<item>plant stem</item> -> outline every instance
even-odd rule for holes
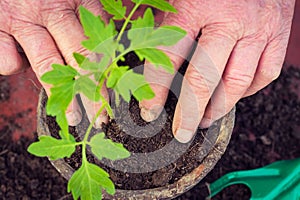
[[[87,161],[86,154],[86,146],[88,142],[88,138],[91,132],[93,126],[96,120],[99,116],[106,106],[107,103],[102,102],[104,103],[102,105],[94,117],[92,121],[89,125],[89,126],[86,131],[84,138],[82,142],[82,162],[86,162]]]
[[[96,120],[104,109],[106,109],[110,116],[111,115],[113,114],[111,107],[102,95],[99,95],[103,98],[101,98],[102,104],[101,108],[100,108],[87,129],[83,140],[81,144],[82,144],[82,160],[83,162],[87,162],[86,153],[86,146],[88,142],[88,138],[90,134],[92,128]],[[102,88],[104,84],[104,82],[108,75],[114,67],[118,67],[117,63],[122,56],[123,56],[130,51],[125,51],[119,55],[115,58],[113,58],[113,61],[104,72],[104,73],[99,82],[98,87]],[[125,21],[120,31],[116,40],[117,44],[120,41],[133,15],[140,5],[140,3],[137,3],[131,11],[127,18],[125,18]],[[119,97],[117,93],[116,96],[117,104],[120,102]]]
[[[131,11],[127,18],[126,18],[124,23],[121,29],[121,31],[120,31],[118,36],[116,40],[118,42],[120,41],[123,34],[124,33],[127,26],[131,20],[131,19],[133,15],[140,5],[140,3],[137,3]]]

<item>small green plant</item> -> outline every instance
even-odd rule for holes
[[[154,18],[151,8],[147,9],[142,17],[132,21],[132,17],[140,5],[144,4],[168,12],[176,12],[175,8],[164,0],[131,0],[135,5],[127,17],[126,15],[126,9],[121,0],[100,0],[105,10],[112,15],[114,20],[125,20],[119,34],[116,30],[114,22],[112,18],[107,25],[100,17],[94,15],[89,11],[83,7],[79,9],[81,21],[85,34],[89,38],[82,42],[83,47],[95,54],[101,55],[101,62],[93,62],[83,55],[74,52],[74,57],[80,67],[80,72],[70,65],[66,65],[52,64],[53,70],[44,74],[41,79],[46,83],[52,84],[51,93],[46,106],[47,115],[55,116],[58,124],[60,126],[59,139],[49,136],[40,136],[38,141],[32,144],[28,147],[28,151],[34,155],[43,157],[47,156],[53,160],[69,157],[75,152],[76,146],[81,146],[82,152],[82,162],[80,167],[72,176],[68,183],[68,192],[72,192],[73,198],[78,200],[79,196],[82,200],[97,199],[101,199],[103,190],[112,195],[115,193],[115,187],[108,174],[98,166],[92,163],[88,162],[86,152],[87,147],[91,147],[91,151],[100,161],[103,157],[112,160],[127,158],[131,155],[122,145],[106,138],[103,132],[95,135],[90,138],[90,133],[94,123],[102,111],[105,109],[110,117],[113,118],[113,111],[109,104],[100,93],[100,89],[104,86],[113,89],[116,95],[116,101],[119,102],[119,94],[125,101],[129,102],[132,94],[139,101],[153,98],[154,94],[149,85],[145,80],[144,76],[136,73],[127,66],[118,66],[118,62],[123,59],[126,54],[130,52],[135,52],[141,61],[146,59],[157,67],[162,67],[168,72],[173,73],[173,66],[168,56],[156,47],[161,46],[170,46],[175,44],[185,36],[185,31],[178,27],[172,26],[163,26],[156,29],[154,25]],[[82,140],[78,141],[69,133],[66,115],[66,110],[72,100],[76,94],[84,95],[92,101],[98,102],[102,105],[88,127]],[[120,41],[130,23],[131,27],[127,32],[127,36],[130,43],[126,48]]]

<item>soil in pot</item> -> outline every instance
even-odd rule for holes
[[[221,119],[208,129],[204,130],[199,129],[193,141],[186,144],[181,144],[174,139],[172,132],[172,120],[177,100],[176,95],[170,93],[165,107],[165,111],[158,119],[151,123],[147,123],[141,119],[139,106],[137,101],[132,99],[129,104],[122,101],[120,105],[114,109],[115,113],[115,119],[111,120],[107,125],[103,124],[103,130],[108,138],[112,139],[113,141],[122,143],[133,154],[129,160],[112,162],[105,160],[101,162],[94,158],[92,154],[87,157],[90,161],[99,165],[107,171],[118,189],[129,190],[137,190],[153,188],[165,186],[173,183],[199,166],[203,160],[213,147],[218,137]],[[90,124],[85,116],[81,123],[76,127],[71,127],[70,131],[79,141],[81,136]],[[81,162],[81,151],[79,147],[76,152],[70,158],[64,160],[75,169],[79,169]],[[58,127],[53,117],[47,117],[47,122],[49,129],[54,136],[58,138]],[[133,67],[142,64],[135,55],[130,54],[125,58],[131,63],[125,63]],[[92,135],[102,131],[100,130],[92,129]],[[208,132],[215,134],[207,134]],[[46,100],[44,99],[44,106]]]
[[[201,194],[206,190],[206,182],[210,183],[228,172],[237,170],[250,169],[263,166],[277,160],[288,159],[292,159],[300,156],[299,140],[298,137],[299,131],[298,127],[300,116],[300,99],[294,89],[298,85],[299,90],[300,72],[300,68],[285,68],[278,80],[274,82],[264,90],[251,97],[244,99],[237,104],[237,121],[231,141],[223,157],[207,177],[191,190],[176,198],[176,200],[203,200],[206,196]],[[29,138],[22,138],[17,143],[11,140],[12,131],[8,125],[0,129],[0,199],[13,199],[48,200],[52,199],[59,200],[72,200],[71,195],[67,193],[66,180],[62,178],[46,158],[39,158],[28,154],[26,150],[28,146],[34,140]],[[231,199],[244,200],[249,199],[250,193],[245,187],[238,185],[226,189],[212,199]],[[271,105],[276,109],[266,111],[264,110]],[[3,82],[2,83],[6,81],[5,77],[1,77]],[[261,138],[268,138],[264,142]],[[9,86],[8,90],[12,90]],[[276,119],[276,126],[274,123]]]

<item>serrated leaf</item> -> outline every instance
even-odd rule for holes
[[[186,31],[178,27],[174,26],[163,26],[156,29],[154,27],[154,17],[152,11],[148,8],[144,14],[143,18],[139,18],[132,22],[132,28],[128,32],[128,37],[130,40],[130,45],[129,49],[133,51],[139,49],[151,48],[155,48],[159,46],[170,46],[175,44],[186,35]]]
[[[131,94],[139,101],[143,100],[144,99],[150,99],[154,97],[155,95],[148,83],[146,81],[143,75],[133,72],[133,70],[128,70],[128,67],[120,67],[115,70],[121,75],[115,76],[113,77],[111,82],[113,82],[109,86],[122,96],[125,101],[129,102],[130,100]]]
[[[135,50],[135,52],[141,61],[144,59],[145,59],[156,66],[157,67],[161,67],[167,71],[168,72],[172,74],[174,73],[174,68],[172,63],[170,59],[164,52],[157,49],[151,48],[147,48],[149,49],[143,49]]]
[[[126,11],[126,7],[123,6],[122,0],[100,0],[104,8],[108,13],[113,15],[113,19],[117,20],[124,19],[125,17]]]
[[[132,0],[132,2],[137,3],[138,3],[151,6],[160,10],[164,11],[177,13],[177,10],[168,2],[164,0]]]
[[[114,23],[111,19],[108,25],[105,25],[104,21],[99,17],[96,16],[92,13],[83,7],[81,5],[79,9],[80,15],[80,20],[84,29],[84,32],[88,39],[82,42],[82,45],[89,50],[90,50],[97,53],[103,53],[107,55],[111,56],[115,53],[114,49],[115,51],[117,44],[114,40],[114,36],[116,35],[116,32]]]
[[[100,64],[95,62],[91,62],[88,58],[81,54],[77,53],[73,53],[73,55],[79,66],[81,68],[85,70],[87,70],[92,72],[105,71],[99,67],[100,65]]]
[[[69,132],[69,127],[65,112],[66,111],[62,111],[58,112],[55,116],[56,116],[56,121],[59,126],[62,129],[59,132],[60,137],[63,139],[69,140],[71,135]]]
[[[61,129],[61,133],[60,136],[65,139],[69,138],[68,128],[68,124],[65,113],[69,105],[74,97],[76,93],[75,89],[74,88],[75,80],[73,80],[69,82],[61,83],[60,85],[52,87],[50,90],[51,94],[49,98],[48,99],[46,106],[46,111],[48,115],[57,117],[56,118],[56,120]]]
[[[41,80],[46,83],[55,85],[59,85],[58,84],[72,81],[78,74],[76,70],[70,66],[68,65],[53,64],[52,66],[52,70],[42,75]]]
[[[132,21],[132,25],[131,29],[128,30],[128,37],[130,40],[131,46],[134,46],[135,42],[136,44],[145,41],[153,31],[154,29],[154,16],[151,9],[149,8],[147,8],[143,16],[143,18],[139,17],[138,19]]]
[[[112,160],[116,160],[126,158],[130,156],[130,152],[124,148],[124,147],[122,144],[114,142],[110,139],[106,139],[104,133],[99,133],[92,137],[90,142],[89,144],[91,147],[92,152],[100,161],[102,158],[106,158]]]
[[[51,94],[47,102],[46,108],[47,112],[48,115],[55,116],[60,112],[62,111],[66,111],[66,110],[68,106],[72,100],[76,93],[75,89],[74,88],[75,80],[71,80],[73,81],[66,82],[57,86],[52,87],[50,90]]]
[[[87,98],[95,102],[99,101],[100,99],[100,89],[96,84],[95,82],[90,79],[91,78],[84,76],[80,76],[76,81],[75,87],[77,92],[83,93]]]
[[[125,66],[126,67],[117,67],[112,70],[108,78],[107,77],[107,82],[106,84],[108,88],[114,88],[120,78],[128,71],[129,67]]]
[[[68,192],[72,192],[73,198],[77,200],[80,196],[82,200],[95,200],[102,199],[102,194],[101,190],[102,188],[106,190],[106,192],[110,194],[114,194],[115,190],[113,182],[109,179],[109,175],[102,169],[96,165],[94,164],[89,163],[85,161],[80,168],[76,171],[74,173],[68,183]]]
[[[149,8],[147,8],[143,16],[143,18],[139,17],[138,19],[132,21],[132,28],[130,29],[135,29],[151,27],[153,28],[155,24],[154,17],[152,10]],[[147,30],[146,28],[145,30]]]
[[[186,31],[180,28],[181,27],[171,26],[162,26],[157,29],[155,29],[155,30],[150,38],[155,41],[159,41],[162,43],[159,45],[167,46],[171,46],[175,44],[179,41],[186,35]]]
[[[144,99],[149,99],[147,100],[151,99],[155,97],[155,94],[151,88],[147,83],[146,85],[144,85],[140,87],[133,91],[133,95],[138,101],[142,101]]]
[[[128,85],[130,88],[132,95],[139,101],[141,101],[145,99],[152,99],[155,95],[148,82],[147,83],[143,75],[133,72],[133,70],[129,70],[123,78],[119,82],[120,85]]]
[[[40,136],[38,142],[35,142],[31,144],[28,148],[28,152],[35,155],[35,156],[44,157],[49,156],[51,160],[54,160],[67,157],[70,157],[75,151],[76,142],[74,138],[72,137],[73,138],[69,140],[59,139],[59,140],[54,138],[50,136]]]
[[[79,53],[75,52],[74,51],[73,56],[78,64],[79,66],[83,63],[86,58],[85,56]]]
[[[132,29],[128,31],[128,37],[131,41],[129,49],[132,50],[148,48],[154,48],[160,46],[171,46],[175,44],[180,40],[186,35],[185,31],[177,27],[171,26],[162,26],[157,29],[147,28]]]

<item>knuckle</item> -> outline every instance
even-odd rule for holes
[[[51,53],[45,56],[46,55],[43,55],[38,57],[34,59],[32,59],[32,67],[36,74],[39,74],[37,75],[41,76],[45,73],[51,70],[52,69],[51,65],[54,63],[60,63],[60,61],[57,57],[55,53],[51,54]]]
[[[199,16],[200,4],[196,1],[177,1],[179,2],[174,4],[174,5],[178,12],[177,14],[169,14],[166,18],[163,23],[165,24],[172,25],[176,25],[183,28],[183,29],[187,30],[189,36],[193,38],[196,38],[198,34],[199,30],[199,28],[201,24]]]
[[[44,25],[49,26],[54,25],[58,23],[61,24],[61,23],[65,23],[65,18],[68,17],[69,14],[74,14],[78,5],[76,4],[78,4],[77,0],[59,0],[57,1],[53,1],[52,3],[44,4],[41,7],[43,22]]]
[[[216,80],[209,78],[205,78],[198,73],[194,72],[194,73],[187,73],[184,79],[185,87],[188,88],[189,88],[189,92],[194,94],[196,95],[198,99],[209,99],[211,96],[217,84],[216,85]]]
[[[224,76],[223,80],[225,85],[228,89],[230,91],[235,92],[233,93],[238,93],[251,85],[253,78],[254,78],[253,75],[248,74],[240,70],[231,70]]]
[[[217,23],[211,24],[205,27],[202,31],[203,35],[205,34],[210,40],[218,38],[219,39],[223,39],[226,41],[230,41],[234,42],[240,40],[238,39],[242,38],[243,32],[240,23],[236,22],[237,23],[233,22],[229,25],[225,22],[221,23]]]

